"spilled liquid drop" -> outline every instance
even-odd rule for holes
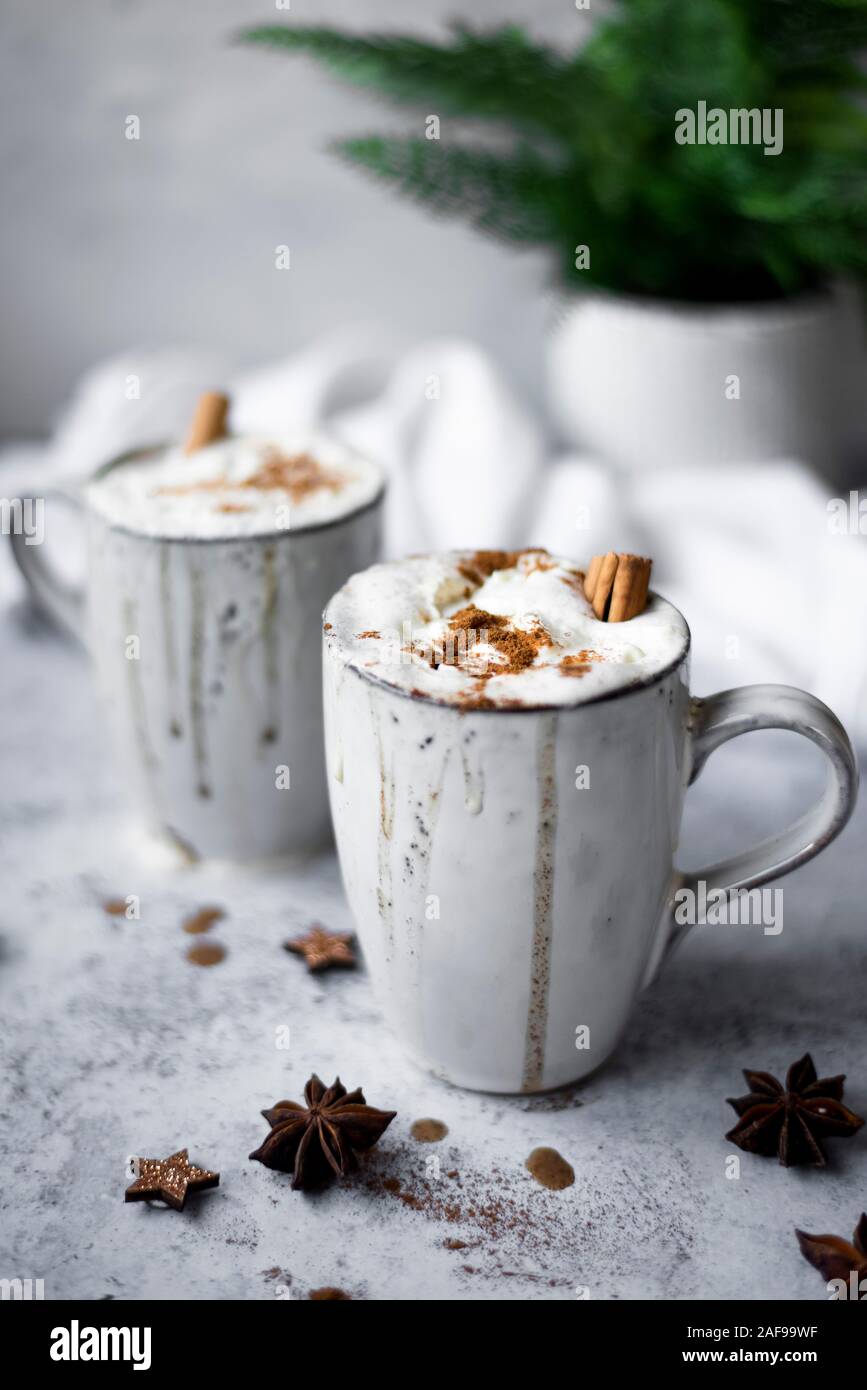
[[[221,962],[227,954],[225,947],[216,942],[205,941],[190,946],[186,953],[186,959],[191,963],[199,966],[208,967]]]
[[[448,1133],[448,1128],[443,1121],[432,1118],[423,1118],[413,1122],[410,1129],[411,1136],[417,1141],[426,1143],[437,1142],[443,1139]]]
[[[539,1184],[553,1191],[562,1190],[574,1184],[575,1178],[574,1170],[558,1151],[545,1146],[534,1149],[525,1161],[525,1166]]]
[[[224,919],[226,915],[224,909],[217,907],[203,907],[186,918],[183,923],[183,930],[189,934],[194,935],[205,933],[220,920]]]

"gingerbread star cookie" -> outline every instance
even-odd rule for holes
[[[336,967],[350,968],[355,966],[357,962],[352,946],[354,938],[353,933],[340,933],[330,932],[318,923],[313,923],[305,934],[284,942],[284,950],[302,956],[310,972],[317,972]]]
[[[183,1210],[188,1192],[214,1187],[219,1184],[219,1174],[190,1164],[188,1160],[188,1150],[185,1148],[162,1160],[140,1158],[136,1160],[139,1177],[125,1190],[125,1201],[160,1200],[177,1210]]]

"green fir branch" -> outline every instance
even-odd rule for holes
[[[461,146],[449,146],[422,138],[370,136],[337,141],[332,148],[344,158],[394,186],[401,193],[423,203],[442,216],[462,215],[478,228],[508,240],[526,244],[547,243],[561,230],[555,216],[561,188],[560,174],[527,149],[505,156]]]
[[[455,23],[450,44],[437,45],[401,35],[353,36],[329,27],[297,27],[265,26],[241,32],[242,41],[309,55],[339,78],[403,104],[437,113],[505,121],[564,135],[571,129],[581,100],[575,65],[550,48],[533,42],[516,26],[508,26],[485,35]]]
[[[732,300],[790,294],[844,272],[867,281],[867,120],[863,52],[867,46],[867,0],[618,0],[593,26],[587,41],[564,53],[534,40],[516,25],[482,33],[458,24],[438,43],[407,35],[353,35],[328,27],[263,26],[240,36],[248,42],[311,57],[334,75],[403,106],[443,118],[438,140],[413,135],[342,140],[335,147],[344,159],[438,214],[460,216],[488,235],[549,249],[562,281],[572,288],[592,284],[623,292],[706,300]],[[674,113],[702,101],[710,107],[783,110],[783,152],[769,156],[757,144],[677,144]],[[499,143],[472,143],[472,129],[496,131]],[[590,246],[590,268],[575,268],[576,246]]]

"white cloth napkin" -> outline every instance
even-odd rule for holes
[[[302,352],[232,379],[223,363],[185,352],[128,353],[97,366],[83,379],[44,451],[8,452],[0,458],[0,488],[7,497],[17,486],[44,487],[48,481],[80,475],[125,449],[182,434],[198,391],[229,381],[233,429],[274,431],[286,425],[323,425],[384,464],[390,478],[385,544],[389,555],[452,546],[487,547],[539,544],[584,562],[594,553],[612,548],[636,550],[654,557],[654,584],[684,611],[693,632],[693,683],[697,693],[760,680],[800,685],[829,702],[858,741],[867,744],[867,546],[861,536],[835,534],[829,524],[829,487],[796,459],[719,470],[677,469],[619,475],[598,460],[573,455],[547,459],[545,430],[483,352],[465,340],[429,340],[406,352],[381,328],[362,325],[317,340]],[[12,583],[7,559],[2,587]],[[128,395],[137,377],[139,394]]]
[[[806,465],[791,459],[711,471],[678,469],[618,478],[594,461],[572,457],[557,461],[548,474],[534,532],[549,549],[585,556],[616,545],[654,557],[653,584],[683,611],[692,629],[693,687],[698,694],[753,682],[778,682],[802,687],[828,702],[857,741],[867,743],[867,546],[860,535],[834,533],[829,525],[828,500],[834,493]]]

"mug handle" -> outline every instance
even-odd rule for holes
[[[44,537],[41,544],[28,544],[28,537],[12,529],[9,536],[13,557],[34,599],[51,617],[64,632],[80,643],[84,642],[85,591],[83,587],[66,583],[54,570],[44,554]],[[46,504],[51,500],[64,502],[80,512],[84,506],[80,493],[72,489],[54,488],[41,494]]]
[[[671,895],[683,888],[694,891],[704,882],[707,890],[748,890],[794,870],[825,848],[842,830],[854,809],[858,786],[858,769],[853,747],[840,721],[827,706],[811,695],[789,686],[764,684],[724,691],[705,699],[691,699],[687,768],[689,786],[697,779],[710,753],[732,738],[759,729],[782,729],[799,733],[820,747],[828,759],[827,783],[821,798],[806,814],[782,832],[733,857],[692,873],[677,874]],[[671,901],[649,960],[642,987],[654,980],[661,966],[689,930],[689,925],[674,922]]]

